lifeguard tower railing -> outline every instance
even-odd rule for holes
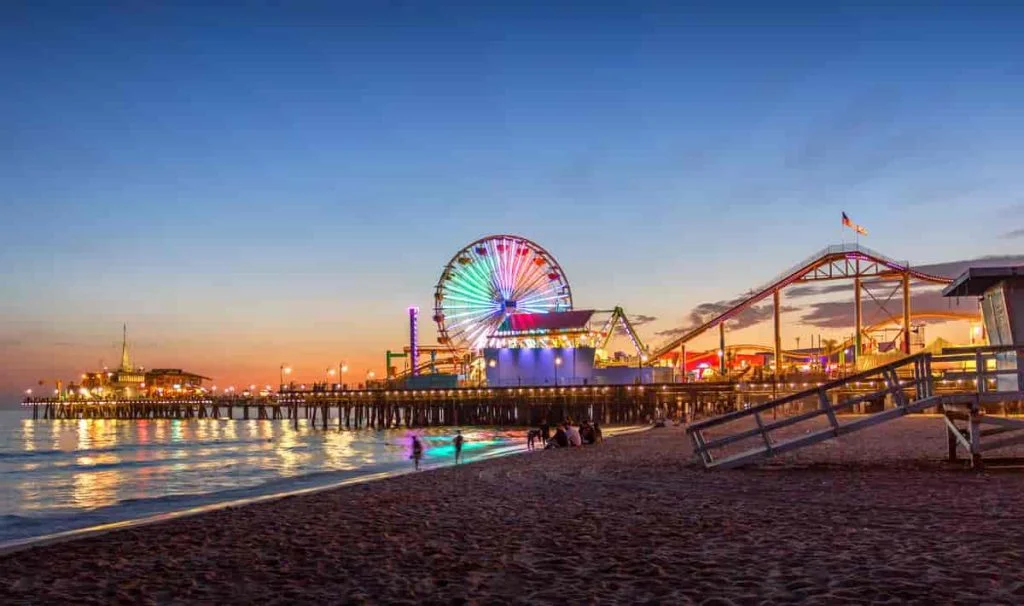
[[[982,452],[1024,442],[1024,420],[984,413],[987,404],[1024,401],[1024,364],[1019,363],[1024,355],[1024,347],[1012,345],[945,349],[941,354],[921,353],[774,400],[694,423],[687,428],[696,455],[707,469],[738,467],[870,427],[908,414],[933,408],[944,412],[948,435],[949,457],[956,460],[958,447],[964,448],[974,466],[982,465]],[[944,375],[946,380],[960,379],[963,387],[936,393],[936,382],[940,380],[932,371],[933,363],[938,362],[974,363],[974,370],[949,372]],[[883,402],[883,410],[864,416],[840,415],[865,402]],[[851,386],[875,380],[884,387],[869,393],[852,393]],[[998,390],[998,377],[1016,377],[1013,390]],[[788,412],[795,406],[809,404],[811,409],[794,414]],[[1005,362],[1009,353],[1016,353],[1016,363],[1009,368]],[[1011,433],[998,440],[982,444],[982,438]],[[822,417],[828,421],[822,429]]]

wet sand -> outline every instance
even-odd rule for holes
[[[0,559],[0,603],[156,603],[612,603],[877,603],[1024,602],[1024,534],[1018,527],[1024,514],[1024,471],[973,473],[937,462],[946,454],[941,418],[904,419],[794,453],[753,469],[708,473],[695,465],[683,430],[671,428],[618,437],[596,447],[534,453],[415,474],[307,496],[300,496],[13,553]]]

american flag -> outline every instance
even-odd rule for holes
[[[853,222],[848,216],[845,212],[842,212],[842,225],[850,228],[854,230],[857,234],[862,235],[867,235],[867,229]]]

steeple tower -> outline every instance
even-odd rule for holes
[[[123,372],[131,372],[133,369],[131,363],[127,340],[127,335],[126,322],[123,326],[123,338],[120,370]]]

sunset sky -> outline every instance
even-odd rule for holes
[[[384,350],[405,344],[407,306],[423,308],[422,342],[435,340],[428,313],[440,269],[460,247],[488,233],[514,233],[536,240],[556,256],[570,279],[577,308],[621,307],[648,318],[641,335],[655,346],[669,339],[662,332],[690,324],[697,306],[731,299],[842,237],[841,210],[871,231],[861,243],[918,266],[995,256],[1021,264],[1024,251],[1024,12],[1008,4],[923,2],[840,9],[781,3],[633,3],[627,8],[509,2],[304,3],[288,8],[228,6],[103,10],[31,3],[4,10],[0,25],[0,134],[0,263],[4,269],[0,314],[0,403],[9,404],[40,379],[67,378],[117,360],[122,321],[128,323],[137,362],[148,367],[181,367],[214,377],[218,384],[276,383],[280,363],[293,365],[298,380],[312,380],[344,358],[357,382],[371,369],[382,374]],[[819,329],[800,319],[822,301],[804,296],[786,316],[787,348],[795,334],[847,335],[850,330],[824,318]],[[767,326],[752,326],[734,338],[767,340]]]

